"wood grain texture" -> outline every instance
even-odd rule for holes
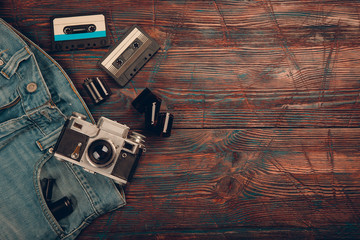
[[[88,104],[95,117],[106,116],[147,134],[147,151],[141,160],[133,181],[126,189],[127,206],[99,218],[80,235],[79,239],[316,239],[359,239],[360,218],[360,164],[360,79],[360,26],[360,1],[260,0],[211,0],[197,1],[183,0],[165,1],[153,0],[95,1],[5,0],[0,3],[0,16],[46,50],[50,51],[50,17],[65,14],[86,14],[90,12],[106,12],[112,42],[117,42],[131,25],[138,24],[161,45],[161,49],[144,67],[125,88],[121,88],[95,64],[108,50],[98,49],[64,52],[51,52],[51,56],[63,66]],[[160,138],[144,132],[143,116],[131,106],[131,102],[146,86],[163,99],[163,104],[176,116],[171,138]],[[93,105],[81,85],[84,79],[90,76],[100,76],[107,82],[114,94],[102,105]]]
[[[351,129],[312,129],[302,130],[272,129],[266,130],[253,129],[249,130],[187,130],[175,131],[170,140],[153,139],[146,155],[141,161],[133,183],[127,188],[128,196],[128,211],[120,210],[99,220],[104,225],[110,228],[105,237],[121,236],[127,239],[146,237],[152,239],[177,237],[188,239],[212,237],[221,239],[251,236],[256,229],[260,232],[253,236],[257,238],[286,237],[318,237],[327,234],[338,237],[348,234],[353,237],[357,237],[360,206],[358,201],[359,195],[359,165],[354,163],[359,157],[359,132]],[[96,226],[89,227],[100,236],[104,232]],[[283,227],[291,232],[286,236]],[[344,146],[344,138],[348,139],[348,145]],[[184,143],[177,147],[178,142]]]

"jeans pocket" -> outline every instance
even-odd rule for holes
[[[42,182],[41,171],[43,166],[44,165],[52,158],[52,154],[49,152],[45,152],[41,158],[36,164],[34,168],[33,182],[37,198],[38,198],[39,204],[41,208],[42,213],[49,225],[52,229],[58,236],[63,237],[65,236],[65,232],[63,228],[54,215],[50,208],[50,202],[48,202],[45,198],[46,192],[47,190]]]
[[[43,212],[49,224],[52,228],[61,238],[65,237],[71,239],[76,237],[82,229],[89,225],[95,218],[108,211],[116,209],[124,205],[125,201],[123,193],[117,190],[113,182],[109,179],[100,175],[95,175],[87,172],[75,165],[55,159],[48,151],[43,159],[35,165],[34,183],[39,201]],[[53,183],[50,200],[46,201],[44,195],[46,196],[46,188],[42,187],[40,183],[46,179],[51,179]],[[60,202],[65,213],[59,217],[53,206]],[[68,199],[71,207],[65,206],[64,198]]]
[[[16,105],[20,102],[21,99],[20,96],[16,95],[15,94],[12,100],[11,98],[9,103],[4,103],[4,105],[0,106],[0,111],[2,111],[10,108]]]
[[[37,160],[46,161],[52,154],[40,152],[33,140],[42,135],[26,116],[21,118],[13,119],[0,124],[0,181],[3,185],[0,189],[1,196],[0,201],[0,239],[54,239],[61,233],[61,229],[52,227],[48,223],[49,221],[44,217],[47,212],[41,209],[45,208],[39,202],[38,192],[39,186],[34,183],[34,168]]]

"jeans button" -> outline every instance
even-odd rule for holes
[[[32,82],[33,83],[29,83],[26,88],[26,90],[30,93],[32,93],[36,91],[37,89],[37,84]]]
[[[4,62],[1,58],[0,60],[0,65],[1,67],[4,63]]]

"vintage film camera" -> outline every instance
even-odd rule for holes
[[[78,113],[74,113],[66,122],[54,149],[55,153],[55,157],[59,160],[63,160],[81,166],[88,172],[101,174],[114,180],[120,184],[126,184],[131,178],[135,170],[140,157],[145,150],[144,141],[145,137],[135,132],[129,133],[129,127],[116,122],[101,116],[96,126],[84,120],[86,117]]]

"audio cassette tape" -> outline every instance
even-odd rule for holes
[[[146,33],[142,30],[139,26],[135,25],[127,32],[121,40],[112,47],[98,63],[99,66],[107,72],[110,76],[114,78],[117,83],[122,87],[124,87],[156,52],[159,50],[160,46]]]
[[[52,51],[62,51],[82,49],[89,48],[95,48],[109,46],[108,32],[106,25],[106,19],[104,14],[95,14],[93,15],[74,16],[60,17],[56,17],[52,19],[52,28],[53,32],[52,41]]]

